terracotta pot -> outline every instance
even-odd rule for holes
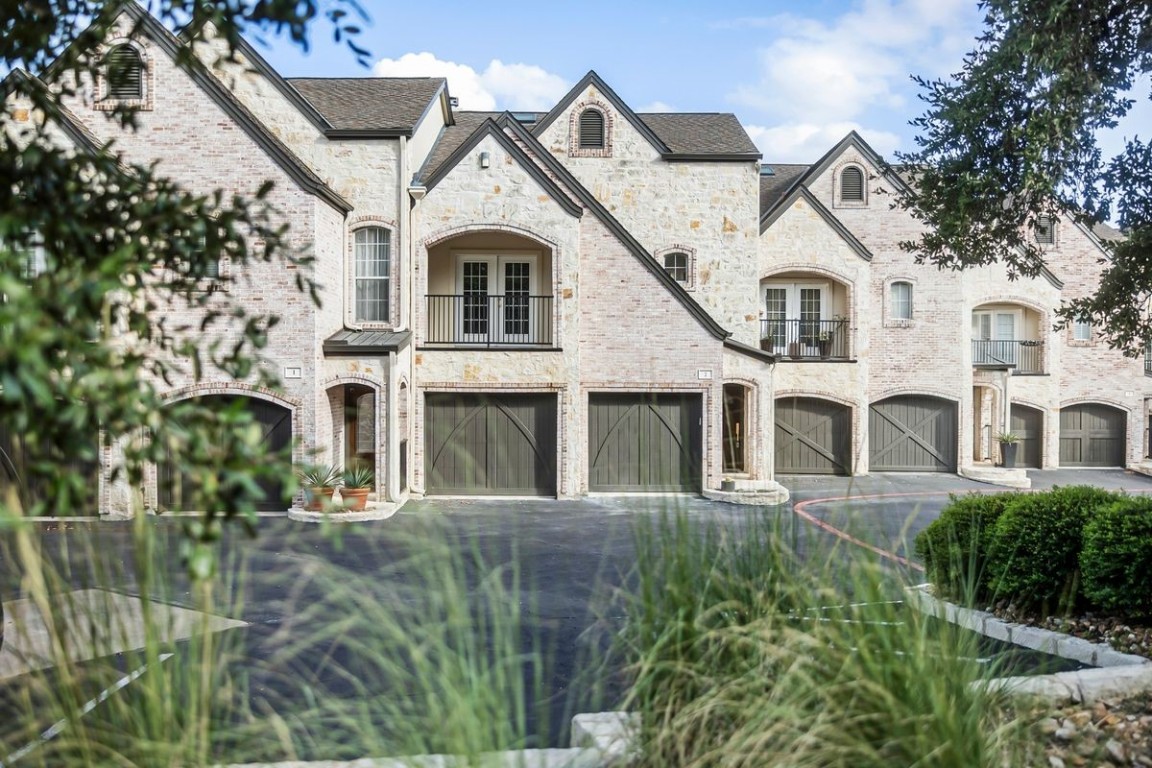
[[[365,488],[359,489],[346,488],[341,491],[344,508],[350,511],[360,511],[365,508],[370,489]]]
[[[335,489],[330,487],[315,487],[307,489],[307,497],[305,509],[309,511],[320,511],[330,505]]]

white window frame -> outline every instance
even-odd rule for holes
[[[914,284],[907,280],[894,280],[889,285],[889,318],[897,322],[908,323],[914,319]],[[907,288],[906,300],[897,296],[897,290]],[[900,312],[902,308],[906,309],[905,313]]]
[[[1073,341],[1084,343],[1090,343],[1093,339],[1093,329],[1090,321],[1082,318],[1077,318],[1071,323]]]
[[[350,272],[351,280],[350,311],[354,323],[361,326],[375,328],[391,326],[394,322],[395,312],[396,246],[394,229],[379,222],[366,222],[351,231],[351,247]],[[387,234],[388,240],[388,258],[387,275],[360,275],[360,255],[359,250],[361,233],[378,230]],[[361,281],[386,282],[386,288],[384,293],[386,302],[384,319],[366,319],[360,316],[360,303],[358,299],[358,287]]]
[[[766,320],[778,319],[786,322],[784,339],[782,343],[774,341],[772,351],[777,354],[789,354],[788,346],[787,321],[799,321],[803,319],[801,315],[802,306],[802,291],[815,289],[820,291],[820,315],[817,322],[831,320],[832,283],[828,282],[768,281],[762,284],[760,292],[760,305]],[[771,289],[785,289],[785,309],[783,318],[772,318],[767,316],[767,292]],[[818,334],[806,336],[811,343],[803,343],[806,335],[798,334],[798,342],[803,344],[805,354],[818,354]]]
[[[529,270],[527,333],[508,334],[502,329],[495,335],[496,343],[522,344],[531,342],[538,334],[537,319],[532,311],[532,297],[540,296],[540,253],[535,251],[502,251],[498,252],[458,252],[454,254],[455,264],[455,293],[459,296],[464,296],[464,281],[465,263],[487,263],[487,290],[484,295],[489,298],[505,296],[503,280],[505,265],[512,263],[528,263]],[[466,332],[464,308],[456,319],[455,338],[467,343],[491,342],[493,323],[509,321],[507,314],[510,307],[503,302],[501,316],[494,316],[487,311],[485,332],[472,334]],[[490,302],[485,305],[491,309]]]
[[[972,311],[972,341],[1023,341],[1023,309],[982,309]],[[1005,345],[995,356],[995,360],[973,360],[974,364],[993,362],[1001,362],[1007,364],[1015,364],[1018,360],[1018,345]],[[1006,336],[1003,331],[1001,323],[1006,319],[1011,320],[1011,334]]]

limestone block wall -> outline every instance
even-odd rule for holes
[[[759,164],[754,162],[666,162],[649,142],[591,86],[540,135],[540,140],[651,253],[660,254],[669,250],[684,250],[691,257],[693,274],[687,286],[695,299],[741,342],[756,342],[755,258],[759,231]],[[604,156],[589,157],[570,152],[569,127],[572,114],[578,113],[591,104],[606,111],[609,147]]]

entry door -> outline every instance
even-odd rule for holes
[[[533,339],[535,320],[532,315],[530,297],[537,292],[537,257],[533,255],[513,256],[483,256],[460,256],[458,264],[458,293],[463,296],[459,333],[463,341],[477,343],[527,343]]]
[[[798,342],[803,346],[805,352],[811,353],[817,350],[820,333],[820,323],[827,315],[826,286],[821,284],[780,283],[766,285],[765,290],[765,318],[768,322],[766,337],[773,339],[773,353],[786,354],[791,343]]]
[[[984,343],[974,344],[974,365],[993,364],[1016,365],[1018,356],[1017,329],[1019,313],[1011,311],[981,311],[972,313],[972,339]]]

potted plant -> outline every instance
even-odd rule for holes
[[[321,464],[307,466],[298,470],[297,476],[306,493],[306,509],[310,511],[319,511],[323,509],[326,503],[330,503],[339,478],[337,471],[330,465]]]
[[[356,464],[343,471],[341,493],[345,509],[352,511],[359,511],[365,508],[368,496],[375,484],[374,473],[370,467],[362,464]]]
[[[1020,436],[1014,432],[1009,431],[1000,433],[995,437],[1000,446],[1002,465],[1005,468],[1014,468]]]
[[[829,330],[823,330],[818,334],[817,341],[821,357],[826,358],[830,357],[834,339],[833,331]]]

